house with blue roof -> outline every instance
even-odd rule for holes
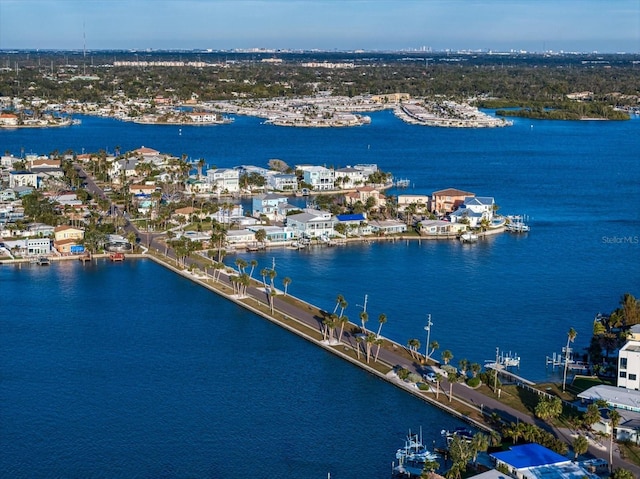
[[[491,458],[496,462],[496,467],[506,468],[512,476],[521,479],[579,479],[586,478],[595,479],[599,477],[587,471],[566,457],[538,444],[532,443],[514,446],[507,451],[503,451],[490,454]]]
[[[346,227],[347,237],[351,234],[366,235],[371,234],[371,229],[367,222],[366,213],[358,213],[356,214],[346,214],[336,215],[337,224],[344,224]]]

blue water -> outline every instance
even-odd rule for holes
[[[387,477],[394,452],[407,429],[423,426],[430,438],[455,421],[385,384],[148,262],[83,266],[74,263],[43,268],[0,267],[1,306],[0,379],[0,469],[18,477],[247,477],[252,471],[258,477],[327,477]],[[371,329],[382,312],[389,318],[381,333],[403,344],[415,336],[424,344],[427,313],[433,316],[432,338],[459,358],[479,362],[495,357],[495,347],[522,355],[521,374],[536,381],[556,377],[544,364],[545,356],[561,350],[569,327],[577,329],[576,349],[588,344],[594,313],[614,310],[624,291],[640,297],[640,134],[640,122],[554,122],[517,120],[512,128],[485,130],[435,129],[403,124],[387,111],[372,115],[372,125],[353,129],[289,129],[261,124],[260,120],[240,117],[233,124],[209,127],[162,127],[137,125],[99,118],[83,118],[83,125],[63,129],[0,131],[0,149],[13,152],[90,151],[149,147],[224,167],[246,164],[266,166],[268,159],[339,166],[369,162],[413,182],[407,193],[426,194],[451,186],[496,198],[502,213],[529,214],[532,232],[521,236],[504,234],[471,246],[450,242],[397,242],[300,251],[278,250],[257,254],[258,270],[276,261],[277,283],[290,276],[289,292],[324,308],[332,309],[338,293],[350,302],[346,314],[355,321],[367,294]]]

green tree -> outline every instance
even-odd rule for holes
[[[631,471],[620,468],[616,468],[613,472],[610,477],[612,479],[634,479],[634,475]]]
[[[593,403],[588,405],[586,410],[583,415],[582,419],[584,424],[587,429],[591,429],[591,427],[599,421],[601,417],[599,409],[597,404]]]
[[[609,459],[610,471],[613,471],[613,445],[616,433],[616,429],[620,423],[621,417],[617,410],[611,409],[609,413],[609,430],[610,439],[609,452]]]
[[[443,351],[441,356],[443,361],[446,366],[452,358],[453,360],[453,355],[450,350],[447,350]]]
[[[582,435],[578,435],[573,441],[572,446],[574,453],[574,460],[577,460],[580,455],[585,454],[588,450],[589,443],[586,437]]]
[[[288,277],[284,277],[282,281],[283,281],[284,291],[284,296],[287,296],[288,288],[288,287],[291,283],[292,279]]]
[[[535,413],[536,417],[546,421],[552,421],[559,417],[562,412],[562,400],[558,397],[549,398],[546,396],[541,396],[539,401],[535,408]]]
[[[378,318],[379,326],[376,336],[379,337],[380,337],[381,330],[383,325],[387,322],[387,316],[383,313],[381,313]]]

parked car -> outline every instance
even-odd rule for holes
[[[434,372],[431,372],[424,374],[423,377],[426,381],[433,382],[433,383],[437,382],[437,378],[435,373]]]

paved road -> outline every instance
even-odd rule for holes
[[[497,399],[483,394],[460,383],[452,384],[453,401],[462,402],[481,411],[484,415],[489,416],[496,412],[507,423],[519,421],[534,424],[544,429],[550,429],[547,424],[530,415],[514,409],[504,404]],[[309,308],[300,307],[284,300],[282,296],[275,296],[274,301],[274,308],[317,331],[322,331],[322,319],[315,312],[317,308],[313,306]],[[162,241],[163,234],[141,232],[123,215],[125,222],[125,232],[133,231],[148,248],[155,250],[174,260],[176,259],[175,252]],[[408,361],[406,357],[391,349],[384,348],[380,350],[378,360],[391,366],[399,365],[421,375],[430,369],[416,361]],[[263,285],[249,287],[246,295],[258,303],[268,306],[270,301]],[[632,472],[636,477],[640,478],[640,468],[621,459],[617,446],[614,444],[613,467],[622,467]],[[589,451],[593,456],[609,461],[608,441],[604,440],[603,444],[591,443]],[[346,330],[342,338],[342,343],[346,346],[354,349],[358,347],[355,336]],[[570,445],[573,439],[571,430],[563,429],[553,429],[554,433]],[[220,274],[220,281],[231,288],[231,283],[227,274]],[[441,391],[448,394],[449,385],[446,380],[441,383]],[[187,258],[186,265],[198,263],[192,258]],[[397,345],[399,350],[404,350],[403,345]],[[122,215],[118,210],[117,214]]]

